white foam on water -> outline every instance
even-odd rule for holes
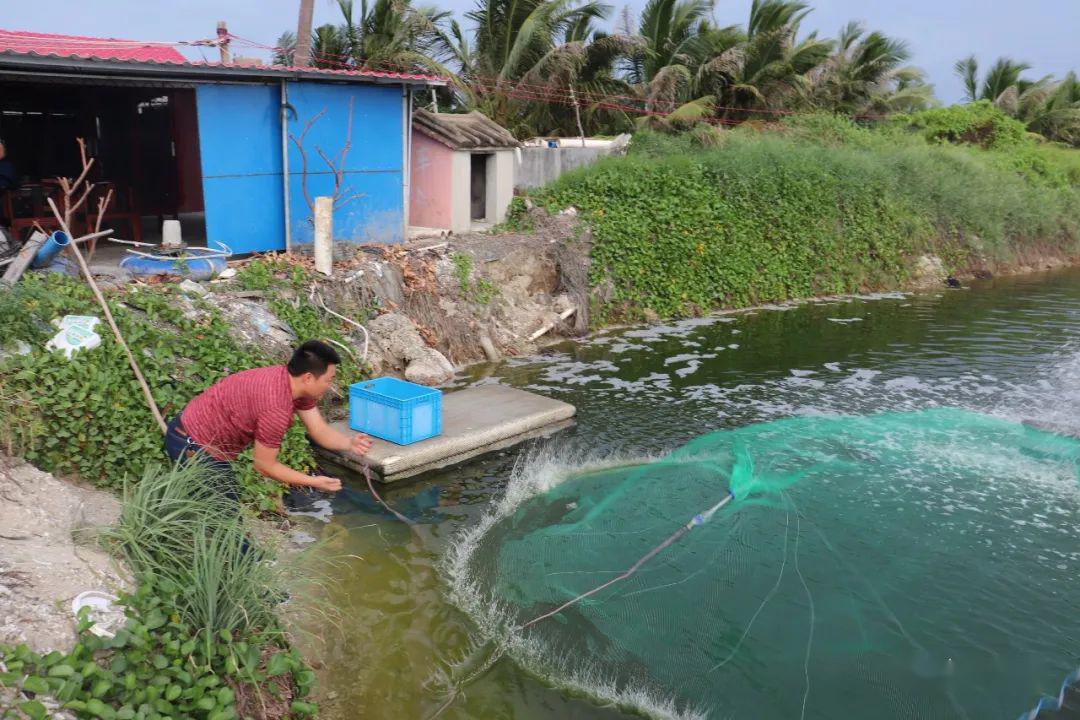
[[[648,345],[624,342],[618,342],[611,345],[610,351],[616,354],[620,354],[631,351],[640,350],[644,350],[648,348]]]
[[[834,323],[843,324],[848,324],[860,322],[864,319],[860,317],[856,317],[854,318],[827,318],[827,320]]]
[[[651,392],[666,391],[670,389],[671,385],[671,376],[663,373],[651,373],[650,375],[635,381],[629,381],[618,378],[607,378],[606,381],[613,389],[634,394]]]
[[[683,363],[690,361],[698,361],[706,359],[714,359],[718,357],[718,353],[711,353],[707,354],[684,354],[672,356],[665,359],[664,362],[665,366],[674,364]]]
[[[697,360],[693,360],[688,363],[686,367],[680,368],[675,371],[680,378],[685,378],[697,371],[701,365],[701,361]]]
[[[582,385],[605,379],[607,373],[617,373],[619,368],[613,362],[606,360],[596,360],[592,362],[566,360],[548,364],[542,371],[540,379],[552,383],[563,385]]]

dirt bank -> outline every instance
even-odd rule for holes
[[[116,561],[93,546],[93,528],[114,523],[119,513],[119,503],[111,494],[60,480],[20,460],[0,457],[0,644],[27,644],[37,652],[70,651],[75,641],[75,621],[71,608],[71,600],[84,591],[93,590],[115,593],[124,587]]]

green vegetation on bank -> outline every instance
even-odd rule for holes
[[[11,419],[0,432],[0,446],[50,472],[76,475],[103,487],[119,488],[127,477],[139,477],[148,464],[165,461],[161,436],[122,351],[103,321],[98,327],[102,346],[76,354],[71,360],[45,350],[45,344],[56,331],[50,322],[65,315],[102,315],[84,281],[56,274],[30,273],[13,288],[0,293],[0,348],[9,354],[0,360],[0,416]],[[286,360],[241,342],[216,308],[196,297],[188,298],[172,285],[129,286],[108,292],[111,311],[135,354],[164,416],[172,417],[194,396],[229,373]],[[284,269],[279,261],[255,260],[241,276],[246,285],[291,292],[294,299],[276,296],[270,307],[303,338],[327,338],[345,345],[348,341],[338,321],[326,317],[308,301],[305,291],[308,279],[301,269]],[[248,452],[237,463],[245,503],[261,511],[276,509],[282,487],[254,473]],[[303,472],[314,469],[314,456],[299,422],[287,434],[281,450],[282,461]],[[344,350],[338,387],[361,378],[365,370]],[[20,341],[30,351],[23,356],[15,352]]]
[[[743,128],[722,132],[706,127],[676,136],[645,132],[635,136],[630,157],[611,159],[568,175],[537,194],[537,201],[553,210],[576,205],[593,227],[592,279],[602,306],[593,309],[597,321],[638,316],[645,308],[666,316],[801,297],[897,287],[905,280],[917,255],[930,252],[941,257],[951,271],[992,261],[1006,261],[1031,244],[1072,252],[1080,239],[1080,190],[1077,179],[1077,151],[1035,144],[1011,120],[989,106],[975,106],[928,111],[868,129],[831,115],[798,116],[763,132]]]
[[[77,717],[104,720],[154,720],[168,718],[223,720],[242,717],[272,720],[313,716],[317,708],[306,700],[315,676],[289,643],[274,613],[275,600],[285,596],[279,573],[262,550],[249,549],[245,539],[248,528],[229,503],[208,486],[201,468],[149,469],[139,480],[126,483],[121,520],[103,536],[108,547],[126,560],[139,588],[122,599],[128,621],[111,639],[93,634],[91,621],[84,613],[78,627],[78,641],[70,653],[37,654],[25,646],[0,647],[0,693],[12,702],[0,709],[0,718],[48,718],[45,702],[56,703]]]

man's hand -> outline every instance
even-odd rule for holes
[[[352,437],[350,441],[349,452],[362,457],[365,454],[371,449],[373,442],[369,436],[362,434],[357,434]]]
[[[313,483],[312,487],[319,490],[327,492],[336,492],[340,490],[343,485],[339,479],[326,476],[312,476]]]

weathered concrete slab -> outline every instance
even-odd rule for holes
[[[365,458],[383,483],[393,482],[457,463],[511,446],[528,439],[560,430],[569,425],[577,409],[570,404],[518,389],[497,385],[487,385],[446,394],[443,398],[443,431],[440,436],[403,447],[378,438]],[[351,454],[317,449],[317,454],[331,464],[359,472],[364,468],[360,460]],[[351,433],[345,421],[336,424],[337,429]]]

